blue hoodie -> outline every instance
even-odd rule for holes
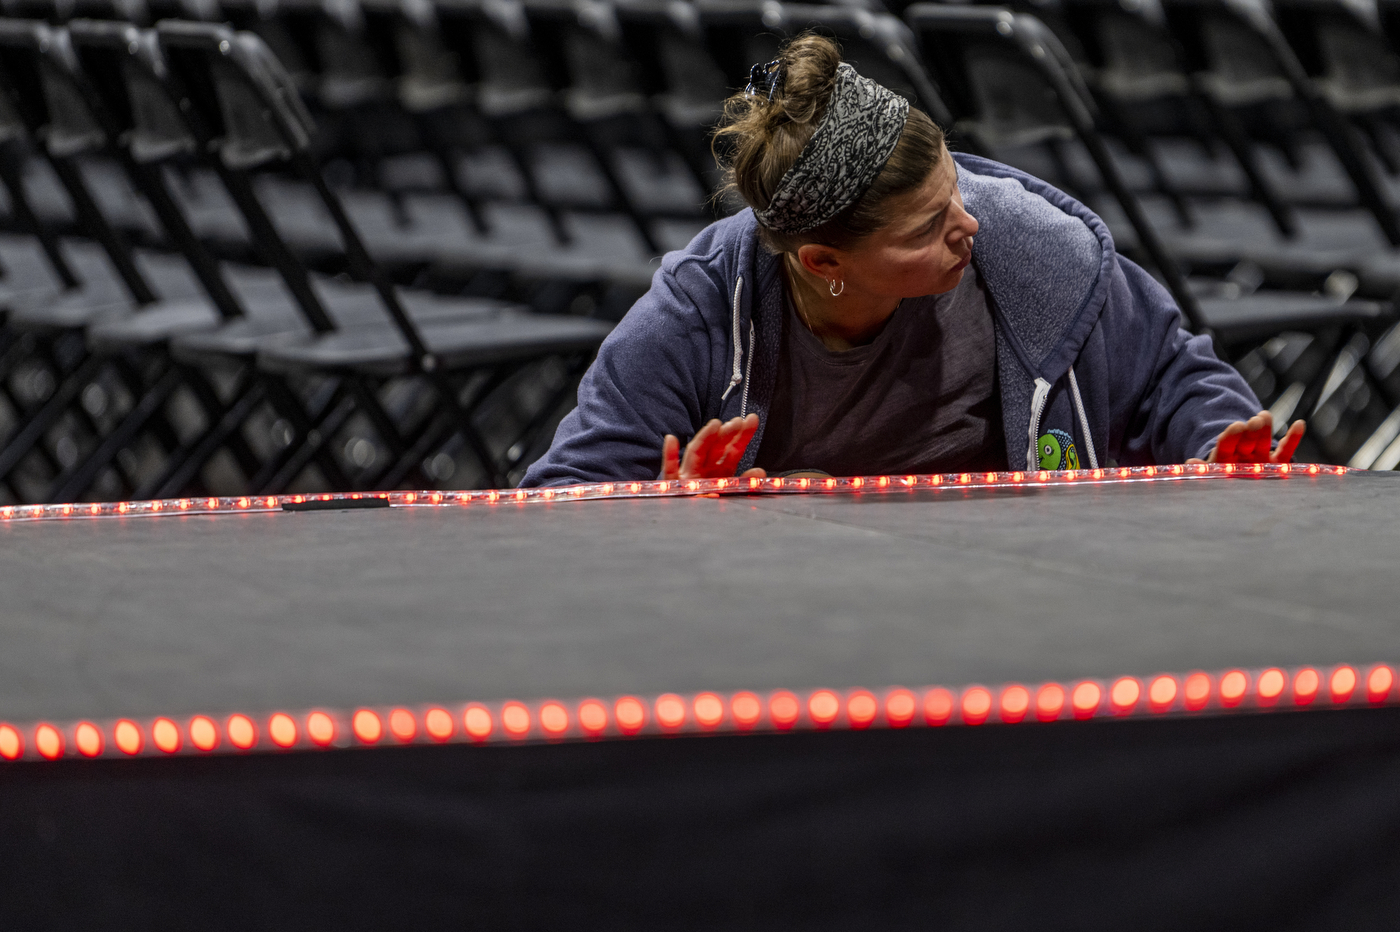
[[[980,222],[972,256],[993,303],[1000,394],[1009,470],[1174,463],[1208,455],[1218,434],[1231,422],[1255,415],[1262,407],[1240,374],[1214,356],[1209,339],[1182,331],[1178,308],[1168,292],[1139,266],[1116,253],[1110,231],[1093,211],[1046,183],[1000,163],[956,153],[959,186],[966,210]],[[608,337],[580,386],[578,407],[561,422],[549,452],[529,469],[521,485],[534,486],[654,478],[659,474],[663,435],[691,436],[712,417],[724,420],[756,411],[761,420],[739,469],[752,467],[762,439],[780,355],[783,287],[778,260],[760,245],[753,213],[749,209],[708,226],[684,250],[667,254],[649,289]]]

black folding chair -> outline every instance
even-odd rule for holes
[[[1340,113],[1318,83],[1311,79],[1264,4],[1229,3],[1224,0],[1163,0],[1167,24],[1183,51],[1186,67],[1216,104],[1253,121],[1253,125],[1295,161],[1299,158],[1296,136],[1311,129],[1336,159],[1355,192],[1354,197],[1371,216],[1390,245],[1400,245],[1400,221],[1385,196],[1375,163],[1369,157],[1354,125]]]
[[[279,267],[314,332],[291,338],[271,338],[259,347],[259,364],[270,370],[334,376],[346,384],[354,401],[392,455],[389,464],[362,477],[362,485],[394,487],[410,476],[424,480],[423,459],[457,439],[473,453],[487,482],[499,485],[531,447],[533,437],[561,402],[610,327],[591,319],[532,315],[486,300],[422,300],[415,315],[370,257],[337,196],[328,187],[310,151],[312,127],[291,80],[258,37],[215,25],[167,21],[158,25],[159,42],[170,69],[169,81],[182,105],[197,114],[209,135],[209,157],[219,161],[236,200],[279,260]],[[263,230],[248,175],[255,167],[280,162],[315,189],[337,226],[354,276],[372,286],[381,315],[377,321],[343,327],[329,313],[274,230]],[[472,417],[486,398],[527,365],[552,357],[565,358],[568,377],[519,426],[500,454],[490,449]],[[427,411],[402,432],[374,389],[389,380],[406,377],[430,387],[432,399]],[[319,437],[308,437],[283,476],[331,439],[322,427]]]
[[[40,333],[44,342],[71,341],[100,319],[126,314],[136,307],[151,307],[171,319],[212,320],[209,302],[175,294],[161,302],[149,275],[138,267],[129,242],[103,215],[81,170],[81,160],[92,153],[112,154],[111,139],[85,96],[65,33],[37,21],[5,20],[0,21],[0,69],[13,106],[35,138],[43,139],[44,152],[74,203],[81,221],[103,247],[131,298],[127,299],[100,284],[51,302],[40,302],[11,312],[9,325]],[[60,423],[84,407],[74,403],[93,386],[100,393],[111,393],[104,385],[115,377],[130,398],[130,405],[109,423],[85,432],[90,448],[73,457],[40,497],[46,500],[75,500],[112,468],[128,493],[138,485],[117,456],[149,433],[167,456],[180,456],[181,434],[166,414],[166,405],[181,388],[189,390],[208,416],[218,417],[222,408],[217,393],[199,372],[171,364],[168,356],[146,345],[125,347],[123,351],[79,353],[51,397],[23,420],[0,452],[0,476],[7,476],[38,447]],[[157,178],[132,173],[170,238],[189,237],[188,228]],[[244,469],[256,469],[256,458],[243,446],[232,448]],[[197,277],[209,269],[195,267]]]
[[[576,237],[565,216],[569,213],[615,211],[628,218],[638,246],[652,256],[662,252],[648,215],[618,176],[614,153],[597,123],[570,109],[561,93],[568,88],[569,75],[561,62],[554,61],[533,30],[524,5],[514,0],[446,0],[436,5],[437,20],[444,47],[454,55],[473,92],[474,108],[493,138],[505,147],[518,169],[528,200],[545,208],[557,243],[572,246]]]

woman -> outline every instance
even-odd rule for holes
[[[1289,461],[1304,429],[1297,421],[1273,450],[1271,418],[1236,371],[1213,356],[1209,340],[1180,330],[1178,309],[1166,291],[1137,265],[1118,255],[1104,223],[1086,207],[1038,179],[986,159],[947,152],[939,127],[904,99],[853,71],[828,39],[808,35],[789,42],[775,62],[755,67],[749,89],[729,100],[722,136],[733,142],[730,182],[751,208],[707,227],[684,251],[667,254],[649,290],[611,334],[580,386],[578,407],[562,421],[549,452],[526,473],[526,486],[647,478],[695,478],[815,471],[841,475],[1070,468],[1198,461]],[[682,458],[677,436],[693,435]]]

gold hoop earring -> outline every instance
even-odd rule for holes
[[[840,290],[837,290],[836,281],[834,280],[829,280],[829,290],[832,297],[840,297],[844,292],[844,280],[841,281]]]

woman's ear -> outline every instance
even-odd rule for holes
[[[822,244],[809,243],[798,247],[797,256],[802,267],[811,274],[822,279],[841,279],[841,257],[838,250]]]

